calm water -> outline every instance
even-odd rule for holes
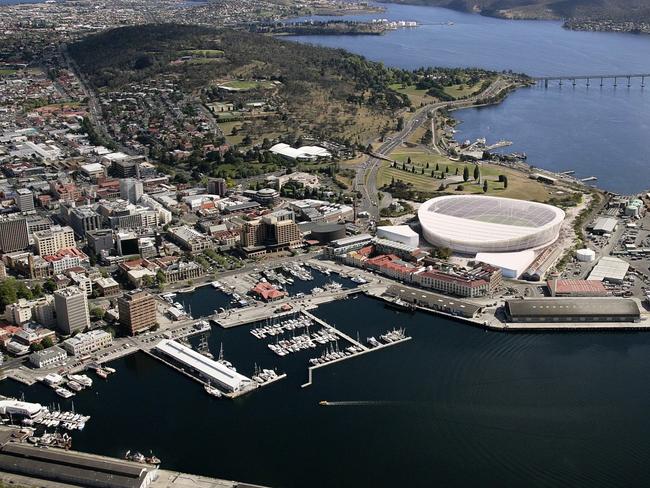
[[[209,399],[198,385],[141,354],[115,362],[118,374],[75,397],[75,409],[94,416],[84,431],[74,436],[74,447],[117,456],[134,447],[147,452],[151,448],[163,459],[165,467],[282,487],[403,487],[405,479],[412,487],[453,486],[647,486],[650,425],[646,417],[650,402],[650,334],[511,335],[489,332],[423,314],[406,315],[385,309],[381,302],[364,297],[323,306],[317,314],[350,333],[365,337],[395,326],[405,326],[413,341],[319,370],[311,388],[298,388],[305,378],[308,352],[279,359],[242,327],[225,333],[215,329],[209,340],[214,353],[223,341],[225,355],[243,372],[251,372],[255,364],[288,372],[289,378],[234,402]],[[26,391],[27,399],[66,404],[47,389],[38,385],[28,390],[16,383],[0,383],[1,392],[15,394]],[[322,399],[350,403],[326,408],[317,404]]]
[[[561,28],[561,22],[509,21],[466,14],[438,8],[394,5],[387,5],[387,14],[351,17],[361,19],[381,17],[392,19],[416,20],[423,25],[415,29],[400,30],[381,36],[324,36],[292,37],[299,41],[346,49],[391,66],[411,69],[423,66],[465,67],[475,66],[496,70],[511,70],[535,76],[594,74],[650,73],[650,36],[607,33],[573,32]],[[637,79],[629,89],[620,83],[615,91],[610,85],[601,89],[593,84],[588,90],[582,85],[574,89],[566,84],[561,88],[521,90],[502,105],[480,109],[468,109],[455,114],[462,122],[460,137],[473,139],[484,136],[493,141],[502,138],[514,141],[513,150],[527,152],[531,164],[554,170],[574,169],[579,176],[598,176],[600,187],[623,193],[640,191],[650,186],[650,149],[645,142],[650,124],[650,82],[643,91]],[[449,21],[455,25],[438,25]]]

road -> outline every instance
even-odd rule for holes
[[[402,145],[413,132],[431,117],[431,125],[433,136],[432,146],[437,153],[442,154],[441,150],[437,147],[435,135],[435,116],[437,111],[443,108],[453,110],[475,105],[477,99],[493,97],[511,84],[508,80],[499,77],[484,91],[472,97],[463,100],[440,102],[426,105],[417,110],[405,124],[402,130],[385,141],[376,152],[358,167],[353,183],[354,190],[361,194],[361,200],[357,205],[358,213],[367,212],[371,219],[378,220],[381,206],[385,207],[390,204],[391,199],[385,197],[381,200],[377,186],[377,174],[381,167],[382,157],[386,158],[398,147]]]

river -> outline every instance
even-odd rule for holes
[[[397,30],[381,36],[291,36],[293,40],[349,50],[390,66],[412,69],[424,66],[462,67],[475,66],[499,71],[508,70],[526,73],[533,76],[650,73],[650,36],[613,33],[579,32],[564,30],[557,21],[511,21],[467,14],[439,8],[386,4],[387,11],[383,14],[352,16],[343,18],[366,20],[379,17],[395,20],[416,20],[421,24],[418,28]],[[499,106],[459,111],[454,114],[461,121],[459,139],[487,137],[490,142],[505,138],[515,143],[509,150],[526,152],[530,164],[556,171],[573,170],[581,177],[597,176],[599,187],[621,193],[634,193],[650,187],[650,146],[644,143],[650,127],[650,79],[645,90],[640,87],[640,80],[635,80],[630,88],[620,81],[615,89],[610,81],[601,89],[598,81],[587,88],[582,81],[575,88],[565,83],[561,90],[555,82],[547,90],[536,88],[520,90]]]
[[[223,342],[225,357],[249,375],[255,364],[288,372],[288,378],[236,401],[210,399],[196,383],[141,354],[112,363],[118,372],[105,382],[96,379],[92,390],[79,393],[73,401],[77,411],[94,416],[83,431],[74,435],[74,448],[120,456],[128,449],[153,450],[163,461],[164,467],[281,487],[300,488],[411,487],[518,486],[561,486],[620,487],[647,486],[650,425],[647,414],[650,402],[650,334],[510,334],[490,332],[423,313],[403,314],[385,308],[382,302],[364,296],[322,306],[316,314],[352,335],[358,331],[362,338],[396,326],[404,326],[412,341],[318,370],[312,386],[301,390],[310,351],[278,359],[244,327],[226,331],[214,330],[208,342],[215,355]],[[71,406],[43,386],[25,387],[8,381],[1,384],[3,394],[26,394],[26,399]],[[320,400],[343,403],[326,407],[317,405]]]

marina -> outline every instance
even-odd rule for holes
[[[606,471],[592,486],[635,485],[635,472],[644,469],[634,452],[643,456],[650,451],[643,441],[647,428],[643,406],[650,401],[650,393],[644,386],[650,378],[645,367],[650,356],[650,337],[643,334],[505,334],[461,325],[444,317],[416,311],[408,314],[386,307],[381,301],[361,295],[355,300],[341,300],[321,305],[311,313],[350,336],[365,340],[403,326],[413,339],[351,361],[339,360],[313,369],[312,385],[300,388],[308,379],[309,359],[321,355],[321,350],[305,349],[288,357],[277,356],[261,341],[249,332],[254,325],[228,329],[214,328],[206,341],[216,358],[223,343],[227,357],[245,377],[254,377],[256,361],[262,368],[285,372],[286,378],[233,401],[211,398],[201,385],[143,353],[130,354],[109,364],[118,371],[108,382],[94,380],[93,394],[74,397],[75,410],[93,416],[82,431],[72,431],[75,449],[122,458],[128,449],[147,454],[152,448],[167,470],[189,471],[224,479],[243,479],[268,486],[305,487],[400,486],[404,471],[377,469],[387,444],[401,446],[401,455],[432,471],[414,470],[416,486],[469,483],[477,478],[463,468],[468,461],[484,472],[512,484],[526,483],[528,471],[542,469],[557,453],[557,438],[567,439],[562,451],[575,465],[564,465],[558,472],[573,484],[580,482],[584,470],[598,464]],[[45,404],[53,401],[52,389],[41,383],[27,389],[11,380],[2,385],[5,395]],[[482,451],[466,451],[467,442],[500,454],[508,461],[500,465]],[[314,453],[304,447],[315,439],[323,446],[318,463],[312,463]],[[355,408],[324,408],[318,404],[325,399],[329,402],[354,402]],[[229,448],[219,450],[219,463],[214,463],[214,439],[228,439]],[[623,401],[628,419],[615,415]],[[149,414],[145,423],[132,407]],[[589,409],[582,405],[598,401],[601,408]],[[62,409],[71,411],[70,400],[61,400]],[[339,475],[331,474],[331,464],[338,463]],[[182,421],[171,423],[164,419],[181,415]],[[309,424],[309,432],[292,426]],[[193,442],[197,449],[178,449]],[[611,363],[603,364],[603,355],[613,358]],[[635,390],[634,399],[624,394]]]

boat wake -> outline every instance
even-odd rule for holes
[[[394,406],[403,405],[411,402],[397,401],[372,401],[368,400],[366,401],[323,401],[319,402],[319,405],[324,406],[384,406]]]

